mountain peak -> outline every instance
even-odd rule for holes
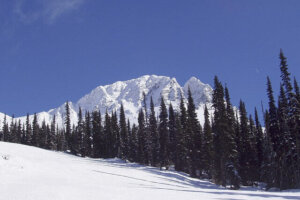
[[[81,98],[75,103],[69,102],[70,108],[70,117],[73,124],[77,123],[78,118],[77,113],[80,106],[84,114],[87,111],[99,110],[103,116],[107,110],[109,114],[114,111],[118,112],[122,103],[127,117],[133,124],[137,122],[138,111],[143,107],[144,93],[145,95],[148,110],[149,108],[150,100],[152,96],[156,113],[159,112],[160,101],[163,97],[168,107],[171,102],[175,110],[179,108],[181,96],[185,98],[187,97],[187,93],[188,87],[190,87],[198,113],[198,115],[202,115],[202,111],[201,106],[212,101],[211,100],[212,88],[208,85],[203,83],[195,77],[191,77],[185,84],[184,87],[180,86],[176,79],[165,76],[151,75],[144,75],[138,78],[124,81],[118,81],[109,85],[99,86],[92,90],[92,91]],[[64,127],[65,107],[65,103],[57,108],[52,109],[46,112],[37,113],[39,124],[44,120],[50,124],[55,114],[56,118],[56,121],[59,127]],[[26,121],[26,116],[15,119],[20,119],[22,123]],[[0,116],[0,121],[3,121],[3,117]],[[30,115],[30,121],[34,118]],[[10,119],[8,116],[8,122]]]
[[[195,104],[198,105],[202,103],[207,103],[211,102],[212,98],[212,92],[213,90],[210,85],[206,84],[205,84],[195,77],[193,76],[186,82],[183,89],[186,96],[188,95],[188,88],[190,88]]]
[[[189,86],[192,87],[196,85],[197,86],[201,85],[201,86],[206,84],[203,83],[197,78],[193,76],[184,84],[184,87],[188,88]]]

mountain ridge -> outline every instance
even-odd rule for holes
[[[83,113],[86,111],[92,111],[96,109],[100,110],[101,114],[104,115],[106,111],[110,113],[113,111],[119,111],[121,104],[123,104],[126,116],[131,122],[136,123],[139,109],[143,106],[143,93],[145,93],[147,106],[149,107],[151,96],[153,99],[156,113],[159,113],[160,98],[163,97],[168,106],[171,102],[175,109],[178,109],[181,96],[186,100],[189,87],[191,90],[197,110],[196,111],[200,122],[203,123],[203,108],[206,103],[210,108],[212,97],[212,89],[210,85],[202,83],[198,78],[192,76],[182,87],[174,77],[151,75],[145,75],[137,78],[124,81],[119,81],[109,84],[103,86],[101,85],[92,90],[81,98],[75,103],[69,101],[70,109],[71,122],[75,124],[78,119],[77,112],[81,106]],[[40,125],[45,120],[46,124],[50,124],[55,114],[57,124],[61,129],[64,125],[65,103],[59,106],[59,107],[37,113],[38,121]],[[26,116],[24,116],[15,118],[15,120],[19,120],[24,124],[26,120]],[[0,126],[2,126],[4,118],[4,114],[0,113]],[[11,122],[12,118],[13,117],[7,116],[7,123]],[[30,114],[29,118],[32,123],[33,117],[34,116]]]

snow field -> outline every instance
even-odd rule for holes
[[[158,200],[163,199],[182,200],[186,199],[191,200],[208,200],[212,199],[227,200],[262,199],[275,200],[279,199],[296,200],[300,199],[300,190],[293,190],[281,192],[268,192],[249,187],[236,191],[223,188],[204,180],[194,179],[183,173],[161,170],[132,163],[127,163],[118,159],[100,159],[82,158],[59,152],[45,150],[34,147],[10,143],[0,142],[0,199],[7,200],[94,200],[104,199],[109,200]]]

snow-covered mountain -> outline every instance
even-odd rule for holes
[[[203,113],[204,105],[206,104],[210,105],[212,98],[212,88],[207,84],[202,83],[199,79],[192,77],[185,83],[183,87],[179,85],[176,79],[164,76],[150,75],[146,75],[138,78],[126,81],[119,81],[112,84],[111,85],[99,86],[80,99],[75,103],[70,102],[71,119],[72,123],[76,123],[78,119],[77,113],[80,106],[84,112],[99,109],[103,116],[107,110],[109,113],[113,111],[119,111],[121,104],[123,104],[126,115],[132,122],[137,122],[137,115],[140,108],[141,110],[143,103],[143,92],[146,96],[146,102],[149,108],[151,96],[153,99],[156,111],[158,114],[161,96],[163,98],[168,106],[171,102],[175,109],[178,109],[180,100],[182,95],[186,99],[188,91],[188,87],[190,87],[197,109],[198,117],[203,124]],[[60,106],[60,107],[52,109],[47,112],[43,112],[37,113],[39,124],[44,120],[50,124],[55,114],[56,120],[59,127],[62,127],[64,123],[65,109],[65,103]],[[0,113],[0,127],[3,124],[4,114]],[[22,122],[26,122],[26,116],[17,118]],[[11,122],[11,117],[7,115],[7,122]],[[31,115],[29,120],[33,120],[33,115]]]

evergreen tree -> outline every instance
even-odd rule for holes
[[[111,127],[112,133],[111,137],[112,141],[112,147],[115,147],[112,150],[113,155],[109,155],[109,157],[118,157],[116,156],[120,155],[121,148],[120,145],[120,128],[118,124],[118,121],[117,114],[118,113],[114,112],[110,115],[112,115],[111,120]],[[110,146],[109,148],[111,148]]]
[[[223,86],[222,86],[217,77],[215,77],[214,82],[213,102],[213,106],[215,110],[214,113],[214,124],[213,128],[214,136],[213,140],[214,146],[214,167],[213,165],[214,171],[213,178],[216,184],[220,184],[224,186],[226,186],[226,181],[224,171],[225,173],[224,158],[224,154],[225,152],[224,145],[222,145],[223,141],[222,137],[226,133],[224,133],[226,122],[224,122],[225,118],[225,111]]]
[[[132,133],[130,121],[131,120],[127,119],[127,131],[128,135],[127,140],[127,159],[130,161],[132,161],[131,152],[131,137]]]
[[[137,135],[138,129],[135,124],[133,124],[130,137],[130,161],[135,162],[139,161],[138,160],[138,139]]]
[[[280,49],[280,56],[279,54],[280,59],[280,63],[281,77],[283,82],[284,90],[285,88],[285,93],[287,96],[287,100],[290,101],[293,97],[293,90],[290,78],[290,72],[289,74],[288,69],[287,60],[283,53],[282,49]],[[290,103],[289,101],[288,103]]]
[[[33,146],[37,146],[38,148],[39,144],[39,125],[37,119],[37,115],[35,112],[32,124],[32,144]]]
[[[46,148],[46,142],[47,132],[47,128],[45,120],[43,120],[42,123],[42,125],[38,132],[38,139],[39,147],[44,148]]]
[[[183,105],[181,108],[181,114],[175,114],[175,130],[176,134],[175,135],[176,146],[174,159],[175,170],[180,171],[186,171],[187,167],[187,149],[185,132],[182,125],[182,120],[185,119],[181,116],[185,114],[185,108]]]
[[[263,142],[263,160],[261,174],[261,180],[267,183],[267,189],[274,186],[275,167],[274,162],[275,153],[273,150],[273,148],[270,135],[270,118],[268,110],[267,109],[264,113],[265,129],[265,136]]]
[[[159,163],[159,153],[160,149],[159,145],[159,137],[158,133],[156,116],[154,108],[154,105],[152,97],[151,98],[150,103],[150,107],[149,124],[149,131],[150,135],[149,139],[151,140],[151,145],[152,163],[151,161],[152,166],[157,166]]]
[[[9,142],[16,143],[17,141],[17,127],[15,121],[14,116],[13,114],[12,118],[9,131]]]
[[[92,135],[91,124],[91,120],[90,113],[88,112],[86,112],[85,117],[85,127],[84,148],[84,152],[83,156],[88,156],[89,158],[92,154]]]
[[[291,83],[290,74],[288,71],[288,67],[286,59],[281,49],[280,52],[280,64],[281,76],[283,84],[285,91],[285,97],[287,100],[287,106],[283,109],[285,109],[287,114],[286,117],[287,125],[289,129],[289,133],[288,130],[285,135],[286,141],[289,141],[290,145],[289,147],[290,151],[288,156],[285,155],[287,160],[287,157],[292,157],[289,165],[294,167],[296,172],[294,175],[295,178],[287,180],[286,184],[282,183],[284,186],[289,188],[297,183],[300,185],[300,161],[299,156],[300,150],[300,135],[299,137],[300,129],[300,117],[299,94],[299,89],[295,88],[296,94],[293,92],[293,88]],[[293,84],[297,87],[297,84]],[[296,81],[293,82],[297,83]]]
[[[161,99],[160,111],[159,120],[159,129],[158,127],[159,132],[160,150],[159,155],[160,153],[160,168],[165,167],[168,169],[170,164],[169,151],[168,146],[169,148],[169,140],[168,121],[168,114],[167,109],[162,96]]]
[[[138,120],[138,156],[138,162],[142,164],[145,163],[145,121],[143,109],[139,111]]]
[[[29,118],[29,114],[27,112],[26,122],[26,126],[25,124],[26,128],[26,133],[25,131],[26,139],[26,144],[31,145],[32,143],[32,134],[31,130],[32,131],[30,122]]]
[[[120,146],[120,153],[119,157],[123,159],[126,159],[128,155],[128,131],[126,123],[126,119],[124,109],[123,104],[121,104],[120,113],[120,120],[119,124],[120,128],[120,142],[119,140]]]
[[[251,113],[249,116],[249,136],[250,148],[252,148],[248,150],[249,152],[248,157],[249,155],[249,163],[251,175],[249,178],[250,182],[252,182],[252,184],[254,184],[256,183],[254,182],[259,180],[259,173],[258,166],[257,149],[256,140],[257,131],[254,120],[253,119]]]
[[[295,77],[294,78],[294,88],[297,101],[300,102],[300,92],[299,88],[298,83]]]
[[[201,151],[202,145],[202,140],[201,135],[202,137],[201,129],[202,129],[197,118],[196,110],[194,102],[190,88],[188,88],[188,104],[187,115],[188,113],[187,122],[187,134],[188,132],[187,139],[187,146],[189,154],[188,157],[190,175],[193,177],[196,177],[200,175],[202,171],[203,166],[201,165],[202,161],[201,157],[202,157]]]
[[[204,119],[203,138],[203,169],[208,178],[211,178],[212,176],[212,169],[213,151],[213,138],[212,131],[209,119],[209,113],[206,105],[205,104],[204,115]]]
[[[279,182],[280,182],[278,174],[278,159],[280,154],[279,149],[281,141],[280,140],[280,134],[278,118],[277,113],[277,108],[275,104],[275,100],[274,99],[272,86],[269,77],[267,77],[267,92],[269,100],[268,122],[267,127],[268,125],[268,133],[270,138],[270,142],[272,145],[272,151],[274,151],[274,155],[273,153],[272,156],[269,161],[269,166],[270,164],[271,171],[269,171],[268,180],[268,187],[279,187]]]
[[[22,132],[21,138],[21,142],[22,144],[26,144],[26,131],[25,126],[26,125],[22,124],[22,128],[21,132]]]
[[[52,145],[53,141],[51,133],[51,129],[48,123],[46,126],[46,141],[45,148],[48,149],[52,149]]]
[[[3,141],[7,142],[8,140],[9,142],[9,126],[8,128],[6,113],[3,120],[2,132],[3,136]]]
[[[236,137],[239,133],[236,132],[239,131],[238,125],[239,127],[238,120],[236,120],[231,100],[227,86],[225,86],[224,92],[226,104],[226,117],[228,125],[228,134],[226,138],[227,139],[228,155],[228,159],[226,163],[227,172],[226,177],[228,177],[229,183],[233,185],[235,189],[239,188],[240,181],[240,177],[237,171],[240,167],[238,162],[239,158],[237,142],[237,138]]]
[[[235,165],[233,161],[234,157],[233,153],[234,153],[234,138],[232,138],[231,128],[229,122],[227,115],[224,99],[224,88],[216,76],[214,80],[213,104],[214,110],[215,108],[214,115],[213,131],[214,135],[213,139],[214,149],[214,161],[213,166],[214,170],[213,174],[213,178],[216,183],[225,186],[228,184],[235,189],[239,188],[239,176],[236,169]]]
[[[102,126],[101,121],[101,115],[100,111],[98,111],[94,110],[92,114],[92,124],[93,142],[93,157],[98,158],[102,157],[101,156],[102,146],[102,140],[101,138],[103,134]]]
[[[187,135],[187,113],[183,98],[181,95],[180,108],[180,114],[176,122],[176,139],[177,143],[176,152],[176,158],[175,169],[179,171],[189,172],[189,168],[187,166],[188,153],[187,140],[188,140]]]
[[[170,141],[169,146],[170,156],[170,160],[172,164],[175,164],[176,160],[176,143],[177,145],[176,136],[176,122],[175,113],[172,105],[170,102],[169,109],[169,117],[168,121],[169,135],[169,139]]]
[[[240,101],[240,105],[239,109],[240,113],[240,130],[241,144],[239,164],[240,165],[239,174],[240,174],[243,185],[251,185],[253,184],[255,175],[253,173],[253,164],[255,156],[255,152],[253,152],[251,141],[251,135],[252,135],[251,131],[253,127],[253,120],[251,120],[251,125],[247,115],[247,113],[245,105],[243,101]]]
[[[70,112],[70,108],[68,100],[65,105],[65,135],[67,148],[70,149],[71,152],[74,152],[73,145],[72,147],[71,140],[71,127]]]
[[[114,149],[116,148],[115,145],[116,136],[113,136],[111,124],[111,119],[107,111],[106,112],[105,117],[104,128],[104,132],[102,140],[104,145],[102,156],[102,157],[107,158],[113,155],[113,151],[114,152],[116,151]]]
[[[22,143],[23,145],[23,136],[22,127],[20,119],[18,120],[17,129],[17,143]]]
[[[57,132],[56,130],[57,134],[57,150],[60,151],[64,151],[66,150],[66,146],[65,135],[64,130],[59,130],[57,126]]]
[[[77,132],[75,124],[73,124],[71,130],[70,138],[70,142],[69,142],[71,146],[71,153],[75,155],[77,155],[79,153],[78,148],[78,139],[77,141],[78,136],[78,132]]]
[[[277,175],[279,179],[279,185],[280,189],[284,189],[291,188],[297,184],[297,151],[296,146],[288,125],[288,101],[285,95],[284,87],[281,85],[280,90],[280,94],[278,102],[278,116],[280,132],[279,138],[280,142],[280,146],[278,147],[277,156]]]
[[[84,124],[85,125],[82,114],[82,110],[80,106],[79,108],[78,117],[77,128],[76,133],[77,131],[77,137],[78,151],[82,157],[85,153],[84,152],[85,147],[84,144],[83,140],[84,141],[85,136],[84,134],[85,128]]]
[[[56,115],[54,115],[50,126],[50,130],[49,134],[47,138],[47,144],[48,148],[52,150],[56,150],[55,140],[56,136]]]
[[[261,176],[262,178],[261,172],[260,174],[260,169],[261,169],[263,164],[264,158],[263,153],[264,155],[264,145],[263,141],[264,141],[263,135],[263,131],[258,117],[257,109],[255,107],[255,118],[256,134],[255,139],[256,137],[256,146],[257,156],[256,154],[257,160],[257,165],[256,170],[257,170],[259,174],[258,181],[262,181]]]
[[[267,90],[269,101],[269,130],[271,141],[272,142],[274,151],[277,152],[280,145],[280,137],[279,124],[277,114],[277,108],[275,104],[275,100],[274,99],[272,86],[269,77],[267,77]]]
[[[296,78],[294,78],[294,87],[296,99],[296,106],[294,116],[295,114],[295,127],[294,127],[296,138],[297,156],[298,163],[298,167],[300,168],[300,93],[298,84]],[[300,187],[300,170],[299,168],[297,171],[298,186]]]

